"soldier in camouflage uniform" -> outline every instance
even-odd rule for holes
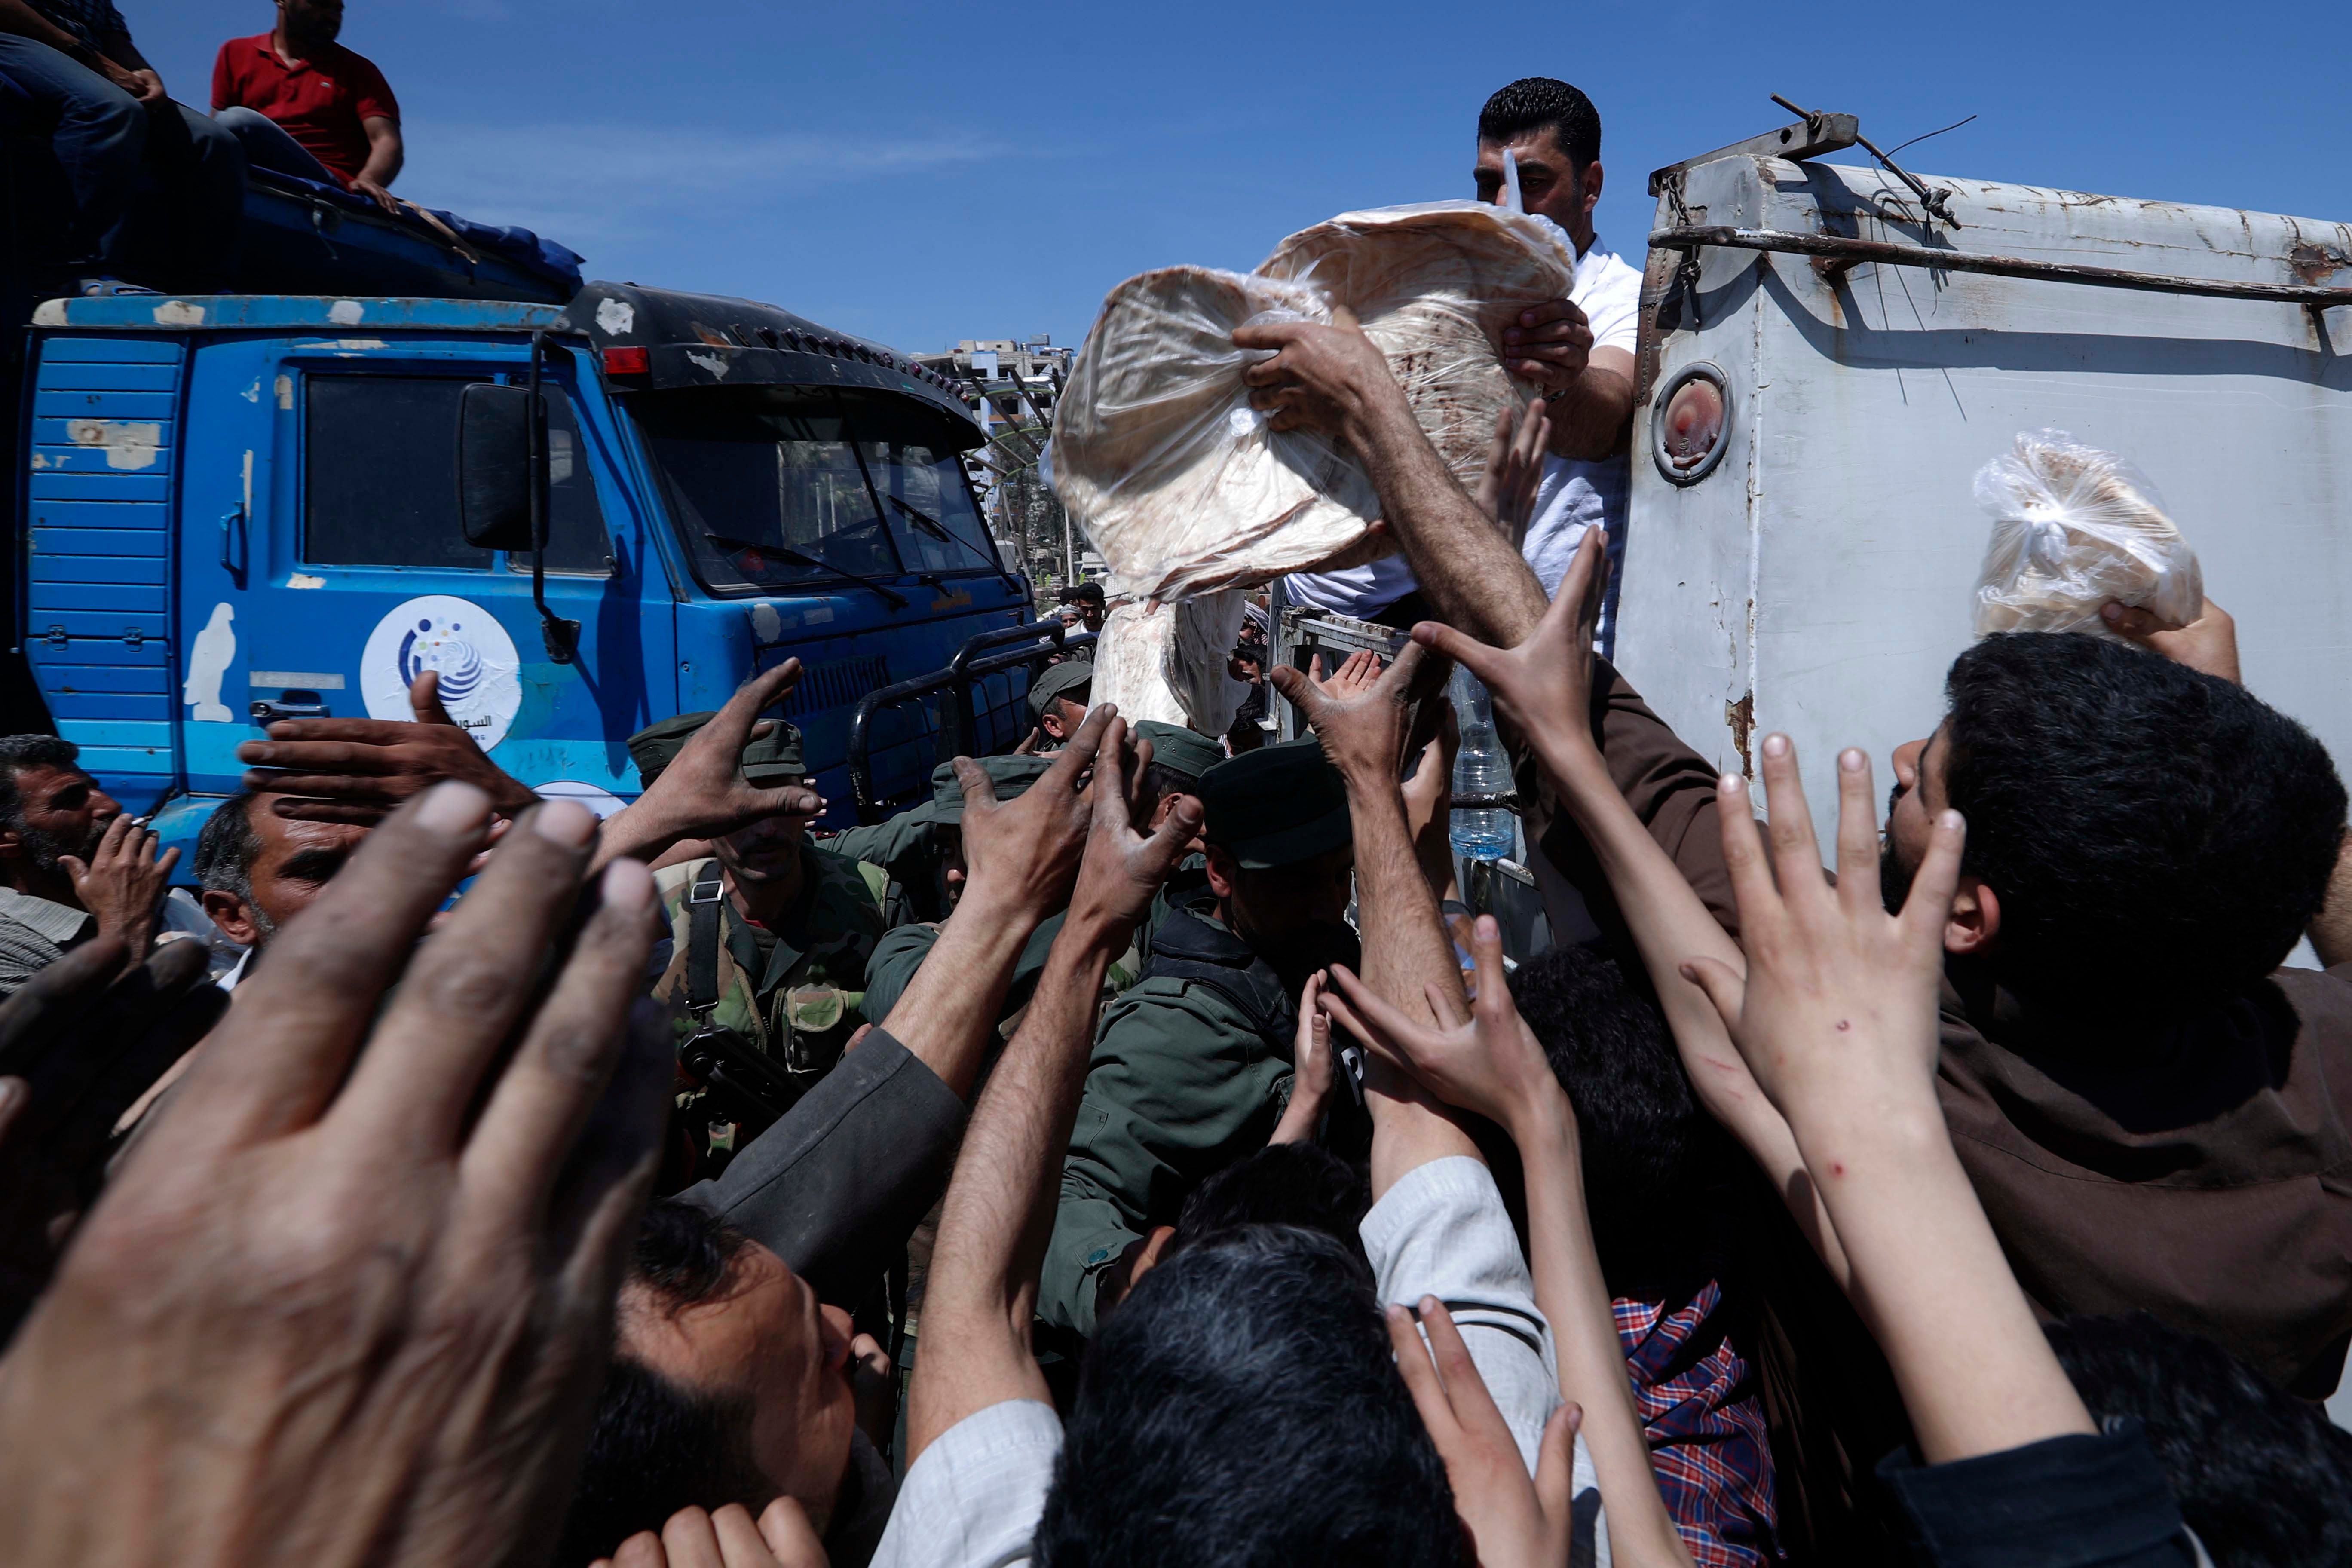
[[[725,1079],[764,1105],[772,1121],[835,1064],[858,1024],[868,960],[886,928],[882,908],[887,879],[881,869],[820,849],[806,841],[807,818],[776,816],[712,842],[713,856],[663,868],[655,878],[670,933],[656,952],[659,972],[651,994],[672,1008],[686,1070],[706,1080],[686,1120],[708,1152],[730,1151],[763,1125],[758,1106],[747,1108]],[[743,773],[752,784],[771,788],[806,777],[798,729],[780,722],[742,752]],[[648,784],[711,714],[681,715],[637,733],[627,744]],[[698,1069],[715,1053],[720,1082]],[[692,1047],[716,1034],[699,1059]]]

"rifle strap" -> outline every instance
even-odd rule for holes
[[[723,892],[720,872],[715,860],[709,862],[688,891],[688,933],[687,998],[689,1011],[699,1019],[706,1019],[719,1001],[718,958],[721,943],[720,924]]]

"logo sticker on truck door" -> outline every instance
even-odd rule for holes
[[[457,596],[436,595],[409,599],[384,616],[370,635],[362,658],[361,688],[369,716],[382,721],[404,721],[414,718],[408,692],[411,683],[426,669],[439,672],[439,697],[446,711],[487,752],[504,738],[520,708],[519,658],[509,634],[488,609]]]

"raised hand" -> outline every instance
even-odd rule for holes
[[[0,1347],[47,1285],[67,1230],[98,1193],[112,1131],[121,1115],[212,1027],[226,1005],[226,994],[209,983],[202,943],[171,942],[118,980],[129,949],[120,938],[100,935],[47,967],[0,1005]]]
[[[1332,681],[1321,687],[1291,667],[1276,667],[1269,677],[1277,689],[1299,709],[1318,736],[1330,763],[1352,781],[1379,781],[1384,787],[1396,784],[1415,702],[1436,692],[1449,673],[1444,660],[1429,658],[1419,646],[1409,645],[1388,668],[1365,680],[1370,670],[1357,660],[1377,663],[1370,653],[1353,655]]]
[[[1719,784],[1723,847],[1739,904],[1746,977],[1717,958],[1698,958],[1684,965],[1684,974],[1706,989],[1758,1083],[1804,1143],[1809,1122],[1863,1115],[1895,1103],[1940,1116],[1933,1095],[1944,930],[1959,871],[1964,830],[1958,812],[1941,813],[1902,913],[1890,916],[1883,907],[1877,873],[1879,843],[1869,760],[1857,749],[1838,757],[1840,809],[1835,889],[1814,870],[1821,863],[1791,742],[1777,732],[1761,743],[1762,767],[1770,807],[1771,858],[1766,859],[1742,779],[1728,774]]]
[[[1589,363],[1595,339],[1583,310],[1571,300],[1563,298],[1528,308],[1501,332],[1501,350],[1507,368],[1513,375],[1534,382],[1553,392],[1564,390],[1582,375]]]
[[[1275,357],[1251,365],[1244,374],[1254,407],[1269,414],[1272,429],[1310,428],[1341,439],[1373,404],[1403,397],[1384,355],[1349,318],[1333,325],[1293,322],[1243,326],[1232,337],[1238,348],[1278,350]]]
[[[1594,526],[1583,536],[1559,593],[1531,636],[1514,648],[1487,646],[1450,626],[1433,622],[1418,623],[1412,631],[1415,641],[1464,665],[1485,684],[1498,711],[1535,744],[1549,763],[1554,752],[1582,739],[1598,762],[1597,748],[1590,747],[1592,649],[1608,575],[1605,531]]]
[[[507,840],[446,925],[419,946],[416,938],[480,849],[492,813],[483,792],[453,782],[387,818],[311,907],[291,921],[98,1203],[0,1370],[0,1510],[23,1561],[87,1564],[483,1564],[536,1562],[565,1506],[607,1353],[614,1292],[657,1158],[673,1067],[659,1027],[628,1030],[629,1007],[656,933],[651,876],[633,862],[610,868],[583,920],[577,910],[595,822],[570,802],[541,807]]]
[[[1492,916],[1479,916],[1474,926],[1472,945],[1478,985],[1468,1022],[1447,1028],[1411,1016],[1391,1005],[1344,965],[1331,968],[1332,988],[1322,993],[1318,1001],[1338,1025],[1365,1043],[1444,1103],[1475,1112],[1515,1131],[1529,1112],[1562,1092],[1538,1040],[1517,1010],[1503,970],[1500,929]],[[1434,985],[1427,993],[1435,1017],[1451,1016],[1454,1005]]]
[[[1547,405],[1538,398],[1530,400],[1525,410],[1499,412],[1486,468],[1473,495],[1480,509],[1520,542],[1531,521],[1545,468],[1550,428]]]
[[[1853,750],[1840,755],[1839,886],[1832,890],[1813,869],[1819,860],[1790,742],[1776,733],[1762,743],[1776,865],[1785,873],[1777,887],[1738,779],[1723,781],[1722,833],[1741,915],[1747,976],[1710,957],[1685,964],[1685,976],[1704,987],[1762,1090],[1785,1117],[1850,1268],[1849,1294],[1889,1360],[1926,1460],[1934,1465],[2095,1428],[2042,1334],[1953,1148],[1934,1086],[1943,933],[1959,873],[1964,829],[1957,812],[1941,813],[1902,912],[1886,914],[1877,891],[1875,813],[1867,758]]]
[[[1335,1079],[1336,1066],[1330,1040],[1330,1015],[1319,1005],[1328,972],[1319,971],[1308,977],[1300,996],[1294,1048],[1292,1096],[1268,1142],[1269,1145],[1309,1141]]]
[[[2171,626],[2146,610],[2112,602],[2101,607],[2104,624],[2111,630],[2181,664],[2238,685],[2242,683],[2233,617],[2208,598],[2199,618],[2184,626]]]
[[[996,802],[992,780],[977,763],[961,756],[953,762],[965,801],[961,830],[968,877],[965,900],[1007,898],[1013,907],[1039,919],[1066,905],[1092,828],[1092,789],[1100,787],[1099,753],[1118,747],[1127,731],[1109,704],[1092,710],[1046,773],[1020,795],[1006,803]]]
[[[1327,698],[1343,701],[1362,694],[1377,682],[1383,668],[1378,655],[1368,649],[1360,649],[1348,657],[1329,677],[1325,676],[1321,654],[1310,656],[1309,679]]]
[[[1103,722],[1089,795],[1090,821],[1065,931],[1090,933],[1097,942],[1130,930],[1149,910],[1152,899],[1183,857],[1202,824],[1202,804],[1192,795],[1179,795],[1158,830],[1147,836],[1135,826],[1140,816],[1135,793],[1150,761],[1150,742],[1130,742],[1126,722],[1108,704],[1092,714],[1079,734]],[[1034,794],[1054,776],[1050,774],[1028,794]]]
[[[1556,1408],[1545,1426],[1535,1474],[1529,1477],[1517,1447],[1445,1306],[1433,1296],[1419,1302],[1419,1323],[1402,1305],[1389,1305],[1384,1315],[1400,1372],[1447,1471],[1457,1510],[1479,1568],[1556,1568],[1570,1561],[1574,1443],[1582,1411],[1568,1403]]]
[[[742,1504],[729,1504],[711,1513],[692,1506],[672,1516],[659,1535],[648,1531],[625,1540],[612,1558],[600,1560],[593,1568],[824,1568],[828,1558],[801,1504],[788,1496],[779,1496],[765,1508],[756,1523]]]
[[[110,819],[89,861],[71,856],[59,856],[58,863],[70,878],[80,903],[95,919],[100,934],[120,937],[125,944],[121,963],[135,965],[143,959],[152,932],[156,910],[168,887],[170,873],[181,856],[176,847],[157,856],[158,837],[124,812]]]
[[[250,767],[241,782],[248,788],[279,793],[289,797],[272,803],[278,815],[291,819],[371,825],[439,781],[455,779],[483,790],[501,815],[512,816],[539,804],[533,792],[493,763],[469,733],[451,718],[438,698],[438,672],[421,673],[409,689],[413,721],[342,718],[281,720],[268,726],[267,741],[243,742],[236,755]]]
[[[640,797],[604,824],[599,865],[624,855],[651,860],[682,840],[718,838],[774,816],[821,816],[826,803],[814,790],[797,784],[766,787],[752,784],[742,772],[743,747],[772,727],[759,713],[782,701],[796,687],[803,671],[797,658],[746,679],[709,721],[694,733]]]

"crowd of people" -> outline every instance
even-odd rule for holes
[[[1091,665],[1040,656],[1020,751],[943,761],[907,811],[830,836],[787,700],[796,660],[629,740],[643,793],[604,821],[508,777],[416,681],[414,721],[302,718],[273,724],[195,846],[196,890],[54,736],[0,742],[0,1513],[19,1562],[698,1567],[1135,1563],[2288,1565],[2352,1561],[2352,1439],[2325,1416],[2352,1331],[2352,908],[2345,787],[2321,743],[2243,686],[2226,615],[2172,628],[2116,605],[2109,637],[2007,633],[1961,652],[1880,814],[1872,759],[1759,742],[1755,778],[1716,774],[1603,655],[1612,603],[1605,442],[1616,367],[1572,300],[1525,326],[1563,391],[1506,422],[1475,494],[1446,470],[1376,348],[1346,324],[1244,327],[1259,407],[1350,444],[1402,555],[1363,605],[1411,631],[1393,658],[1269,669],[1262,629],[1233,652],[1312,733],[1246,743],[1091,704]],[[1454,665],[1486,683],[1518,767],[1526,831],[1597,936],[1517,960],[1459,900],[1448,840]],[[1528,197],[1598,195],[1598,118],[1563,84],[1518,82],[1487,106],[1479,167],[1511,147]],[[1837,795],[1835,842],[1816,843],[1803,770]],[[1075,626],[1100,628],[1100,588],[1068,598]],[[2282,967],[2306,936],[2323,968]]]
[[[236,274],[247,169],[263,169],[368,197],[389,213],[403,209],[389,189],[404,162],[398,101],[375,64],[339,43],[344,0],[276,0],[277,17],[268,32],[224,41],[215,58],[209,116],[171,98],[158,72],[142,57],[114,0],[0,0],[0,127],[46,142],[62,178],[66,209],[59,265],[72,292],[104,295],[163,279],[137,258],[168,255],[171,286],[199,293],[225,289]],[[142,223],[168,237],[161,243],[140,244]]]

